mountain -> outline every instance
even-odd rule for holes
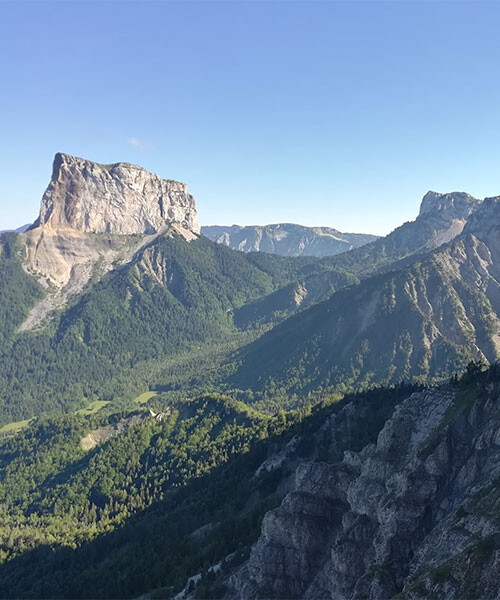
[[[103,165],[59,153],[36,223],[24,233],[5,232],[0,239],[0,505],[0,598],[241,598],[392,597],[399,593],[408,598],[493,596],[498,579],[499,521],[498,399],[500,395],[500,372],[496,361],[500,345],[500,198],[476,199],[462,192],[425,194],[418,217],[385,237],[334,256],[281,256],[264,252],[239,252],[199,234],[195,202],[184,184],[159,177],[128,163]],[[464,377],[449,376],[468,365]]]
[[[409,598],[413,600],[431,598],[498,598],[500,523],[498,519],[500,462],[498,446],[498,404],[500,395],[498,365],[485,372],[474,374],[472,368],[461,384],[414,393],[398,405],[378,435],[376,442],[367,445],[359,452],[346,451],[339,461],[313,461],[299,465],[295,473],[295,486],[279,507],[264,516],[260,539],[253,547],[249,561],[229,580],[231,592],[225,597],[242,599],[273,598]],[[329,425],[332,429],[339,424],[337,419]]]
[[[463,192],[440,193],[429,191],[423,197],[417,218],[413,221],[405,223],[386,236],[350,252],[324,260],[334,265],[338,268],[343,268],[359,276],[370,274],[376,271],[392,268],[394,264],[408,259],[415,255],[426,253],[452,240],[462,232],[470,216],[483,202]]]
[[[490,198],[480,204],[459,236],[429,253],[415,256],[386,271],[361,280],[359,284],[337,291],[330,299],[288,319],[239,352],[236,359],[239,368],[229,380],[231,386],[273,391],[282,397],[292,394],[303,396],[318,390],[332,389],[337,391],[379,383],[389,384],[403,380],[427,381],[448,376],[450,372],[461,369],[471,359],[493,361],[499,356],[500,312],[500,198]]]
[[[188,194],[186,185],[172,180],[165,180],[138,166],[126,163],[104,165],[58,152],[54,159],[51,181],[42,198],[39,217],[32,228],[47,226],[53,229],[71,229],[81,232],[127,234],[147,234],[156,233],[167,223],[179,225],[198,234],[199,230],[194,198]]]
[[[499,537],[498,505],[500,501],[498,436],[499,368],[471,364],[462,378],[437,388],[413,387],[380,388],[292,413],[266,417],[226,397],[206,395],[192,402],[167,403],[162,410],[110,415],[101,413],[40,419],[28,430],[4,441],[0,455],[0,497],[7,511],[1,519],[0,597],[9,598],[202,598],[388,598],[400,593],[412,599],[497,597]],[[81,442],[105,430],[115,432],[89,449]]]
[[[327,299],[340,288],[340,275],[344,275],[344,281],[350,285],[357,283],[362,279],[382,271],[395,268],[413,260],[415,256],[423,255],[448,242],[461,233],[469,217],[482,202],[463,192],[456,192],[441,194],[431,191],[426,194],[422,200],[419,214],[415,220],[405,223],[386,236],[342,254],[321,259],[321,268],[316,268],[314,272],[276,292],[269,298],[264,298],[242,309],[238,317],[243,323],[248,318],[265,322],[269,319],[269,315],[290,315]]]
[[[250,319],[244,327],[236,324],[234,314],[241,306],[273,292],[307,273],[313,272],[318,260],[311,257],[293,259],[262,254],[246,255],[214,243],[197,234],[194,199],[186,193],[184,184],[162,180],[142,169],[121,163],[107,167],[65,155],[56,155],[51,181],[42,199],[40,215],[31,230],[21,234],[4,234],[0,241],[0,270],[3,284],[0,290],[0,355],[2,359],[0,420],[28,419],[45,411],[73,409],[95,398],[118,398],[149,386],[151,374],[167,357],[199,350],[200,344],[219,343],[219,351],[234,344],[235,337],[254,326]],[[127,189],[122,204],[114,198]],[[338,276],[342,286],[345,278]]]
[[[343,233],[335,229],[326,227],[309,227],[287,223],[260,226],[202,226],[201,233],[215,242],[229,246],[233,249],[246,252],[261,251],[286,256],[312,256],[321,257],[335,255],[363,245],[377,239],[377,236],[367,234]]]
[[[0,293],[0,354],[2,358],[0,419],[4,421],[30,418],[46,411],[72,410],[98,399],[125,399],[154,385],[178,394],[179,385],[200,391],[235,387],[268,398],[259,405],[266,411],[303,402],[304,395],[377,382],[397,381],[402,377],[439,377],[462,365],[470,358],[495,357],[495,339],[487,332],[496,326],[495,315],[487,316],[481,292],[472,295],[471,310],[478,312],[481,325],[476,336],[468,324],[437,335],[406,296],[404,274],[391,284],[387,269],[401,269],[460,233],[481,202],[463,193],[425,195],[418,219],[369,244],[334,257],[283,257],[265,253],[240,253],[198,234],[195,203],[183,184],[162,178],[129,164],[102,165],[59,153],[55,158],[51,180],[43,196],[38,220],[23,234],[4,233],[0,242],[0,268],[3,284]],[[386,296],[386,287],[395,284],[401,297],[392,316],[385,318],[382,305],[373,298]],[[448,304],[458,292],[437,268],[435,277]],[[309,313],[308,309],[330,297],[333,310],[325,313],[323,305]],[[342,323],[334,350],[326,339]],[[276,328],[277,323],[302,310],[301,316]],[[471,259],[469,278],[483,274],[473,272],[475,258]],[[226,360],[232,351],[243,347],[235,359]],[[374,338],[366,344],[365,327]],[[177,356],[176,367],[164,366]],[[392,364],[393,351],[400,357]],[[433,348],[424,349],[430,339]],[[380,279],[369,279],[374,272]]]
[[[16,233],[23,233],[28,230],[31,226],[31,224],[27,224],[13,230],[12,229],[6,230],[0,230],[0,235],[4,234],[2,233],[7,233],[11,232]]]

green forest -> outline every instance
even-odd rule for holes
[[[263,514],[281,500],[296,462],[312,457],[333,462],[341,459],[344,450],[359,450],[374,439],[397,403],[417,388],[402,386],[336,398],[270,417],[226,396],[205,395],[193,400],[172,402],[160,395],[154,401],[163,408],[153,416],[148,409],[106,415],[103,410],[91,415],[41,417],[17,435],[5,438],[0,447],[0,558],[0,597],[28,598],[135,597],[146,589],[164,598],[180,588],[188,578],[225,559],[233,569],[246,555],[258,535]],[[351,424],[349,439],[340,436],[334,445],[329,432],[320,433],[323,422],[350,402],[357,406],[357,420]],[[122,431],[88,450],[81,443],[92,431],[124,424]],[[288,445],[293,438],[295,442],[285,461],[277,467],[258,470],[264,462]],[[216,597],[220,592],[216,579],[207,573],[199,597]]]

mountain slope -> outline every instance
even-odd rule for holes
[[[197,598],[388,598],[400,593],[410,598],[496,597],[499,547],[500,457],[498,438],[498,404],[500,396],[500,372],[497,364],[484,371],[472,364],[462,379],[438,388],[380,388],[297,413],[266,418],[226,398],[204,396],[193,403],[164,406],[162,420],[148,414],[116,436],[87,452],[78,443],[84,436],[107,420],[103,415],[42,420],[30,430],[0,446],[0,494],[11,513],[1,516],[0,597],[77,598],[173,597],[183,587]],[[106,418],[126,422],[130,415]],[[249,544],[255,544],[248,558]]]
[[[495,365],[482,374],[473,366],[460,384],[413,394],[397,407],[378,436],[376,444],[369,444],[360,452],[346,452],[342,460],[328,463],[316,461],[299,466],[295,475],[295,489],[285,498],[280,507],[265,516],[259,541],[253,548],[249,562],[230,580],[231,593],[227,597],[246,599],[255,598],[389,598],[396,597],[417,599],[436,598],[498,598],[498,578],[500,574],[500,521],[498,515],[500,496],[500,453],[498,439],[499,368]]]
[[[248,555],[249,546],[256,540],[264,512],[277,505],[292,483],[290,476],[296,465],[329,449],[329,457],[341,457],[344,450],[359,450],[367,443],[372,442],[397,403],[409,393],[406,388],[395,390],[379,390],[285,415],[265,417],[227,397],[205,395],[190,402],[165,403],[155,416],[147,412],[117,415],[68,416],[39,420],[24,432],[0,445],[0,498],[9,511],[0,516],[0,597],[77,598],[131,598],[160,587],[153,597],[171,597],[184,586],[186,579],[217,563],[237,564]],[[114,427],[115,434],[88,451],[80,443],[93,433]],[[218,597],[212,589],[200,597]],[[207,571],[206,584],[214,583]]]
[[[362,279],[382,271],[396,268],[412,261],[416,256],[423,255],[450,241],[462,232],[468,219],[482,203],[466,193],[456,192],[445,194],[428,192],[422,200],[419,214],[414,221],[405,223],[386,236],[342,254],[323,258],[314,272],[276,292],[268,299],[263,299],[244,308],[238,318],[243,322],[248,318],[256,320],[266,321],[270,305],[275,314],[290,315],[327,299],[336,291],[340,289],[342,282],[338,274],[344,275],[345,285],[357,283]]]
[[[369,274],[379,270],[388,268],[392,265],[413,255],[428,252],[450,241],[462,232],[471,214],[481,205],[481,201],[466,193],[460,192],[455,192],[443,194],[429,191],[422,199],[418,216],[414,221],[404,223],[388,235],[362,247],[345,254],[327,259],[325,261],[359,276]]]
[[[213,243],[202,237],[188,242],[174,229],[162,235],[135,254],[131,262],[110,272],[88,288],[47,327],[36,332],[17,332],[10,326],[8,338],[0,348],[3,367],[0,377],[0,394],[4,400],[0,411],[3,421],[31,417],[45,410],[74,408],[95,395],[105,399],[123,395],[125,388],[136,389],[137,385],[148,388],[145,380],[135,383],[127,379],[129,370],[141,361],[156,360],[190,349],[195,344],[218,338],[222,346],[239,330],[234,323],[233,311],[245,303],[267,294],[298,276],[302,269],[308,269],[308,259],[295,260],[263,255],[249,256]],[[44,292],[22,269],[22,257],[8,259],[0,257],[0,266],[15,265],[17,276],[31,289],[32,305]],[[26,309],[13,321],[19,325],[30,305],[22,304]],[[16,294],[17,279],[3,293],[10,289]],[[8,310],[15,309],[8,300]]]
[[[388,383],[411,379],[424,380],[446,376],[462,367],[471,359],[495,360],[499,353],[500,311],[500,199],[488,199],[460,237],[398,271],[384,273],[362,280],[360,284],[337,292],[328,300],[285,321],[240,352],[236,361],[241,365],[229,382],[232,386],[273,391],[285,397],[286,391],[303,395],[319,388],[342,389],[374,383]]]
[[[377,236],[367,234],[343,233],[335,229],[326,227],[309,227],[287,223],[260,226],[202,226],[201,233],[213,241],[229,246],[233,249],[248,252],[260,251],[287,256],[314,256],[321,257],[335,255],[355,248],[375,240]]]

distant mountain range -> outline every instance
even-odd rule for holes
[[[252,345],[242,350],[240,371],[247,374],[242,378],[238,373],[231,382],[241,387],[255,387],[255,373],[259,373],[259,378],[263,387],[272,382],[290,391],[306,393],[325,386],[337,391],[380,383],[389,384],[404,380],[419,380],[423,382],[463,369],[470,359],[494,362],[500,354],[500,259],[499,246],[491,237],[477,231],[464,235],[429,255],[399,270],[373,276],[363,280],[358,285],[339,291],[328,300],[278,325]],[[500,205],[497,220],[500,224]]]
[[[361,246],[377,239],[375,235],[352,233],[343,233],[335,229],[327,227],[307,227],[301,225],[285,223],[260,226],[241,226],[237,225],[227,226],[202,226],[201,233],[215,242],[226,245],[235,250],[246,252],[260,251],[285,256],[311,256],[322,257],[335,255]]]
[[[26,224],[16,229],[0,230],[0,235],[4,233],[10,232],[19,233],[23,233],[28,230],[31,225],[32,224]]]

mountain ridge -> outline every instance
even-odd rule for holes
[[[495,222],[490,210],[486,219],[488,230],[482,233],[480,227],[473,228],[424,256],[419,256],[401,268],[373,275],[352,286],[339,290],[328,299],[282,322],[236,354],[235,363],[239,365],[235,374],[229,379],[230,385],[245,388],[252,378],[253,388],[282,387],[289,392],[306,394],[319,387],[333,392],[376,383],[388,384],[413,379],[420,381],[445,377],[451,372],[464,368],[470,359],[494,361],[500,354],[500,271],[497,266],[500,260],[500,202],[495,202]]]
[[[315,256],[320,257],[338,254],[372,241],[378,237],[370,234],[343,233],[333,228],[322,226],[312,227],[291,223],[275,223],[261,226],[257,225],[243,226],[236,225],[228,226],[202,226],[201,233],[213,241],[229,246],[233,249],[248,252],[258,251],[267,252],[284,256]]]

